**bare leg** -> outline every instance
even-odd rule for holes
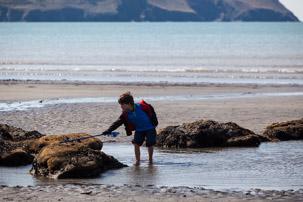
[[[140,162],[140,146],[136,144],[134,144],[134,149],[135,155],[137,162]]]
[[[154,146],[152,146],[148,147],[148,149],[149,161],[152,162],[153,160],[153,154]]]

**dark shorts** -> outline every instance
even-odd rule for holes
[[[156,143],[156,135],[157,137],[156,130],[154,129],[149,129],[151,130],[141,131],[136,131],[134,137],[134,139],[132,141],[133,144],[136,144],[140,146],[142,145],[145,139],[146,139],[146,147],[154,146]]]

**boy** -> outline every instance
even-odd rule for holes
[[[128,136],[130,136],[133,130],[135,130],[134,140],[133,138],[132,142],[134,145],[134,150],[136,159],[138,164],[140,161],[140,147],[143,143],[146,138],[146,146],[148,147],[148,151],[149,161],[152,162],[153,158],[153,154],[154,146],[156,143],[156,132],[155,128],[158,124],[157,117],[153,107],[142,100],[140,103],[134,103],[134,99],[130,92],[126,92],[121,94],[118,100],[119,105],[120,104],[123,111],[119,118],[105,131],[101,134],[107,134],[113,131],[119,127],[123,124],[125,125],[125,129]]]

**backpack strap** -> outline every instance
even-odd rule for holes
[[[148,103],[146,103],[142,98],[142,101],[138,104],[140,104],[143,111],[147,113],[150,118],[152,118],[152,112],[151,108]]]
[[[140,104],[143,111],[147,113],[147,114],[150,118],[152,123],[155,127],[158,125],[158,120],[155,112],[153,107],[150,104],[146,103],[142,98],[142,101],[138,104]]]

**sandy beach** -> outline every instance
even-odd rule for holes
[[[236,192],[230,191],[220,192],[198,188],[166,187],[125,185],[121,186],[99,185],[95,187],[76,185],[60,186],[18,187],[0,186],[1,201],[29,201],[33,200],[40,201],[140,201],[239,201],[247,200],[252,201],[302,201],[303,190],[296,190],[281,192],[271,191],[267,193],[261,190],[252,190],[248,192]],[[209,119],[221,122],[234,122],[243,127],[251,130],[258,134],[262,134],[266,127],[272,123],[299,119],[303,118],[303,96],[253,96],[248,98],[216,99],[190,100],[165,100],[149,102],[154,106],[160,123],[157,129],[203,119]],[[63,98],[103,97],[118,97],[123,91],[131,91],[136,99],[153,96],[181,96],[234,94],[249,94],[303,92],[302,87],[294,86],[216,86],[148,85],[112,85],[57,83],[19,82],[0,82],[0,102],[6,102],[32,100],[41,100]],[[81,132],[92,134],[98,134],[105,130],[111,123],[117,119],[121,112],[119,103],[78,103],[76,104],[58,104],[22,111],[0,111],[0,123],[7,124],[27,130],[36,130],[47,135]],[[129,143],[133,137],[127,137],[122,126],[117,131],[121,133],[117,138],[101,138],[106,143]]]
[[[146,101],[151,103],[155,107],[159,121],[158,129],[174,125],[178,125],[203,119],[206,120],[210,119],[220,122],[234,122],[243,127],[251,130],[258,134],[262,134],[267,126],[272,123],[292,120],[301,119],[303,115],[303,96],[253,96],[248,98],[237,98],[230,99],[176,100]],[[34,82],[30,83],[2,82],[0,86],[1,97],[0,102],[65,98],[98,97],[118,97],[122,92],[131,91],[136,101],[140,101],[148,96],[177,96],[184,95],[188,96],[201,95],[217,95],[238,93],[239,94],[249,94],[297,92],[303,93],[303,88],[299,86],[282,87],[264,86],[174,86],[170,85],[166,86],[156,85],[108,85],[86,84],[60,84],[38,83]],[[36,130],[47,135],[58,134],[64,134],[76,132],[85,132],[91,134],[97,134],[105,130],[111,123],[117,119],[121,112],[120,104],[116,103],[81,103],[71,104],[51,105],[41,108],[33,108],[33,110],[0,112],[0,122],[28,130]],[[117,138],[117,142],[128,142],[131,140],[125,135],[124,128],[120,127],[119,132],[123,133]]]

